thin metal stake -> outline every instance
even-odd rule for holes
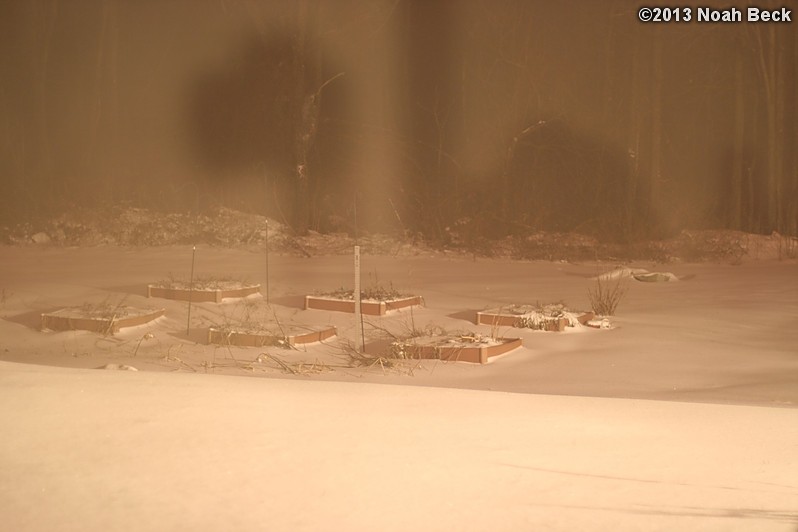
[[[193,297],[193,286],[194,272],[196,249],[196,245],[193,246],[190,278],[189,293],[188,307],[187,330],[187,337],[190,333],[191,304]]]
[[[270,295],[269,272],[269,242],[268,219],[266,222],[266,235],[265,239],[266,253],[266,301],[268,306],[270,300]]]
[[[365,343],[364,328],[361,304],[361,277],[360,272],[361,268],[360,263],[360,246],[356,245],[354,248],[354,268],[355,272],[354,287],[355,313],[356,326],[360,328],[361,336],[361,351],[365,353]]]

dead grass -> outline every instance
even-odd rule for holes
[[[182,290],[209,291],[234,289],[248,287],[253,285],[245,280],[236,279],[231,276],[219,275],[207,275],[195,277],[193,281],[175,276],[170,272],[166,278],[156,282],[152,285],[161,288],[168,288]]]
[[[245,299],[236,303],[229,312],[223,310],[221,314],[221,323],[213,323],[212,327],[220,332],[226,340],[222,345],[231,345],[230,336],[236,333],[264,336],[264,346],[277,347],[288,349],[292,348],[285,329],[274,308],[259,299]]]
[[[778,246],[778,260],[789,260],[798,258],[798,238],[789,236],[779,235]]]
[[[124,304],[127,298],[123,297],[116,302],[112,301],[111,296],[107,296],[106,299],[99,303],[93,303],[85,302],[81,306],[71,308],[70,312],[80,317],[105,322],[104,328],[98,332],[104,336],[109,336],[113,335],[115,325],[116,321],[129,315],[130,309]]]
[[[258,363],[266,367],[271,367],[275,369],[279,369],[282,373],[296,375],[308,375],[326,373],[330,373],[334,371],[333,367],[317,359],[313,362],[309,363],[305,362],[291,363],[287,362],[280,358],[267,352],[263,352],[255,359],[254,363]]]
[[[385,345],[377,353],[368,353],[349,340],[342,341],[339,345],[338,357],[342,359],[347,367],[354,368],[363,368],[370,370],[379,367],[383,373],[392,372],[412,376],[421,365],[421,360],[415,351],[409,347],[413,345],[417,338],[443,335],[447,332],[440,326],[429,323],[422,327],[417,326],[411,309],[409,317],[395,325],[395,329],[390,329],[384,326],[367,321],[369,341],[383,341]]]
[[[378,354],[371,354],[363,351],[350,341],[343,341],[339,347],[339,358],[343,359],[346,366],[350,368],[358,368],[370,370],[379,367],[385,375],[388,371],[404,375],[413,376],[415,372],[420,366],[421,362],[418,357],[408,356],[399,350],[393,348],[394,344],[392,343],[390,348]]]
[[[622,277],[614,279],[604,279],[600,276],[596,276],[595,284],[592,288],[588,288],[588,295],[591,307],[597,316],[614,316],[617,309],[620,303],[628,291],[628,280]]]
[[[408,297],[408,295],[398,290],[390,282],[388,286],[376,283],[361,289],[361,300],[389,301]],[[345,300],[354,300],[354,290],[341,287],[333,291],[324,293],[318,295]]]
[[[77,309],[84,317],[96,319],[111,320],[127,316],[129,312],[124,304],[127,298],[124,297],[114,303],[109,296],[100,303],[95,304],[86,302]]]

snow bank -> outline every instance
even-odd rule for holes
[[[795,530],[798,494],[798,411],[794,409],[534,395],[365,384],[249,379],[221,376],[65,369],[0,362],[0,425],[5,431],[0,443],[0,511],[7,531],[287,530]]]

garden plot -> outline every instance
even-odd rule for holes
[[[411,339],[394,341],[391,345],[391,358],[402,359],[433,359],[454,362],[465,362],[485,364],[493,357],[505,354],[522,346],[522,340],[518,338],[493,338],[474,333],[467,334],[449,334],[445,335],[416,337]]]
[[[209,344],[229,345],[245,347],[262,347],[269,346],[291,348],[300,345],[321,342],[336,336],[338,330],[333,326],[312,326],[296,324],[289,321],[281,320],[271,306],[260,301],[247,301],[238,304],[223,316],[223,324],[213,324],[209,329],[207,340]]]
[[[423,305],[423,297],[403,294],[391,287],[387,288],[375,286],[363,290],[361,294],[361,312],[365,315],[382,316],[391,311]],[[343,288],[332,292],[305,297],[305,309],[325,310],[339,312],[354,313],[356,309],[354,291]]]
[[[148,285],[147,290],[148,297],[156,297],[180,301],[203,302],[213,302],[220,303],[223,299],[234,298],[243,298],[260,293],[260,285],[227,278],[201,277],[193,281],[179,280],[172,278]]]
[[[337,335],[336,327],[303,327],[299,328],[295,326],[284,329],[265,326],[261,328],[252,328],[241,330],[234,328],[218,327],[210,327],[208,333],[208,343],[223,345],[231,345],[245,347],[264,347],[269,346],[289,348],[299,345],[321,342]]]
[[[103,304],[97,305],[85,304],[81,306],[64,308],[57,311],[41,315],[41,327],[42,331],[51,330],[63,331],[68,330],[85,330],[105,334],[114,334],[123,328],[144,325],[164,315],[165,309],[142,309],[124,305],[113,305]]]
[[[493,327],[510,327],[531,329],[536,330],[562,332],[568,327],[576,328],[586,325],[597,327],[594,312],[570,311],[561,303],[542,305],[513,305],[486,310],[477,313],[476,324],[489,325]]]
[[[428,256],[368,256],[362,265],[425,299],[425,308],[365,317],[366,340],[352,314],[337,312],[302,312],[304,295],[338,287],[350,280],[351,257],[325,256],[310,260],[289,254],[272,256],[272,286],[276,312],[286,337],[295,333],[293,322],[311,328],[318,325],[337,327],[337,338],[289,351],[273,348],[231,347],[207,344],[208,329],[224,327],[232,310],[249,303],[266,304],[259,296],[192,305],[190,321],[186,302],[142,299],[134,288],[164,278],[169,271],[184,273],[191,247],[126,249],[106,246],[80,248],[62,247],[5,246],[0,261],[0,359],[8,361],[72,367],[97,367],[108,363],[132,365],[142,371],[212,371],[217,374],[267,376],[273,375],[253,361],[263,352],[286,355],[287,363],[321,363],[342,368],[320,379],[463,388],[542,394],[555,394],[792,406],[798,401],[795,352],[798,330],[790,321],[796,310],[795,260],[746,261],[742,265],[674,263],[666,267],[634,262],[627,267],[674,272],[679,282],[647,283],[628,278],[603,281],[599,292],[596,276],[616,267],[605,263],[572,263]],[[430,324],[449,329],[465,326],[463,318],[472,322],[471,329],[488,336],[524,338],[524,347],[485,365],[409,360],[384,375],[367,369],[374,359],[350,367],[342,352],[347,341],[370,356],[385,356],[394,338],[375,329],[381,327],[402,338],[433,336],[426,330]],[[129,298],[123,303],[138,307],[166,307],[167,315],[143,327],[128,328],[103,339],[96,333],[40,334],[41,314],[86,302],[98,303],[108,294]],[[564,301],[612,320],[618,327],[610,333],[566,327],[565,333],[545,333],[526,329],[492,329],[490,325],[473,325],[476,313],[511,303],[548,303]],[[202,273],[237,272],[263,284],[263,256],[248,249],[209,248]],[[597,309],[585,290],[610,299],[616,286],[623,298],[615,315]],[[220,355],[232,355],[242,364],[226,366],[217,363]],[[143,340],[136,355],[137,342],[148,332],[155,336]],[[250,363],[261,372],[244,369],[243,363]],[[273,315],[260,321],[275,326]]]

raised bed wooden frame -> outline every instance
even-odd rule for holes
[[[524,316],[500,312],[502,309],[492,309],[487,311],[477,312],[475,323],[478,325],[486,325],[504,327],[525,328],[519,324]],[[546,318],[544,324],[544,331],[563,332],[568,325],[568,319],[563,317],[558,317],[554,318]],[[587,322],[595,318],[594,312],[585,312],[576,315],[577,321],[582,325],[587,325]]]
[[[486,364],[492,358],[509,352],[522,346],[522,338],[501,338],[499,344],[491,345],[456,346],[415,344],[411,342],[402,345],[410,355],[422,359],[438,359],[451,362],[464,362]]]
[[[181,301],[202,302],[211,302],[220,303],[223,299],[232,298],[243,298],[260,292],[260,284],[256,284],[234,289],[220,289],[216,290],[198,289],[191,290],[185,289],[165,287],[154,285],[148,285],[147,296]]]
[[[424,304],[422,296],[411,296],[398,299],[383,301],[361,301],[361,312],[365,315],[381,316],[390,311]],[[305,296],[305,309],[326,310],[331,311],[353,313],[355,312],[355,300],[336,299],[331,297],[317,296]]]
[[[41,314],[41,328],[46,329],[63,331],[70,330],[84,330],[106,334],[119,332],[121,328],[131,327],[146,324],[164,315],[165,309],[150,310],[140,314],[115,318],[103,318],[81,317],[68,314],[75,309],[66,308],[50,313]]]
[[[208,332],[208,344],[214,344],[229,345],[245,347],[260,347],[277,344],[281,337],[265,331],[260,333],[252,333],[232,331],[226,331],[211,327]],[[337,335],[336,327],[329,327],[321,329],[297,334],[285,336],[289,347],[298,345],[324,341]]]

